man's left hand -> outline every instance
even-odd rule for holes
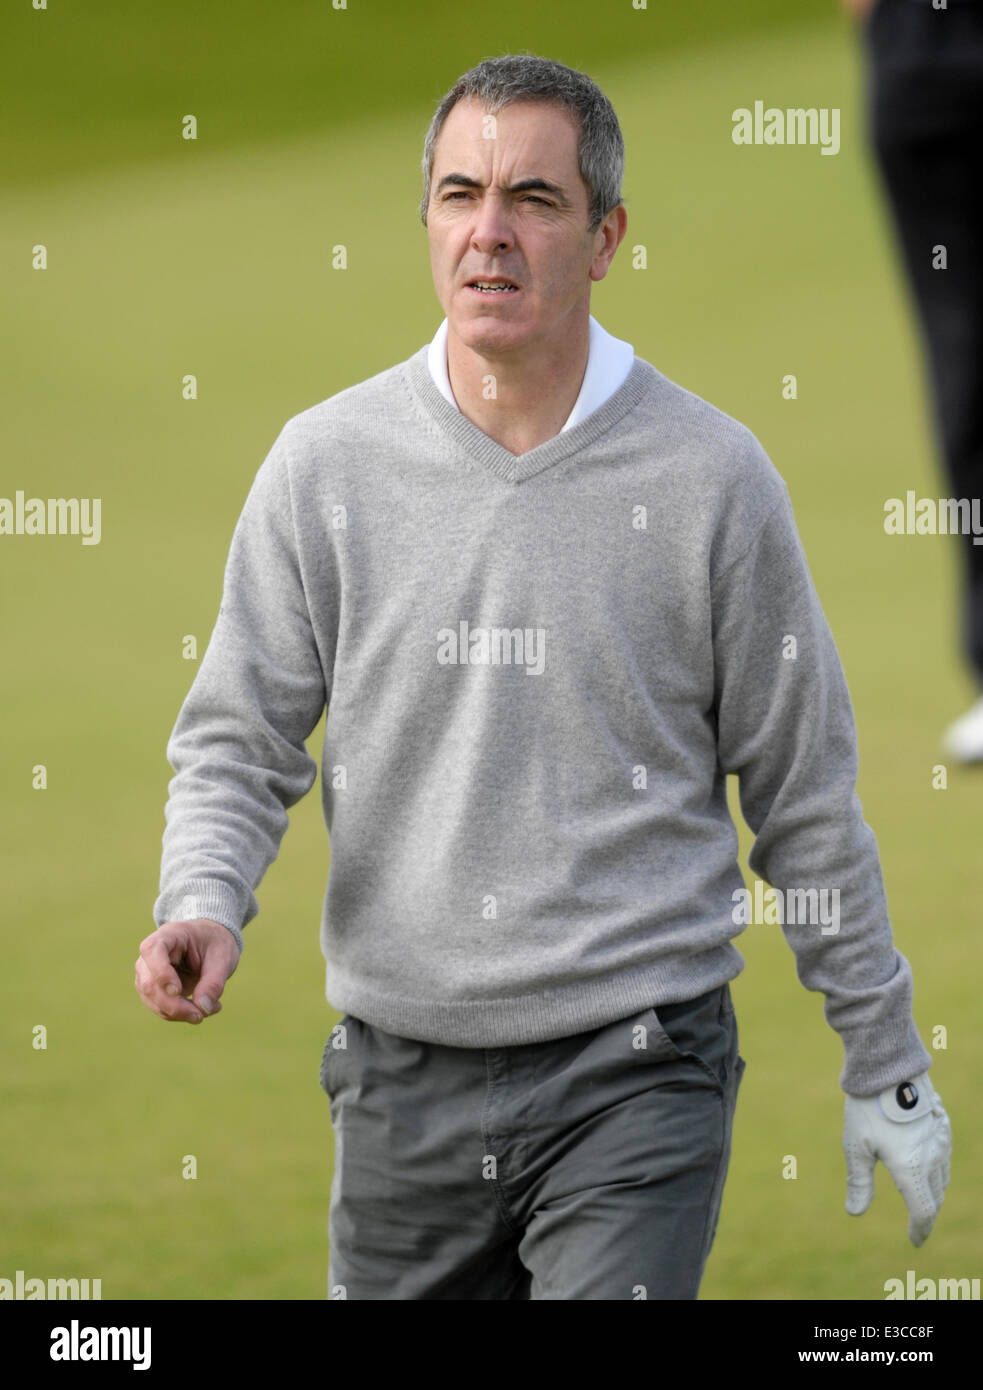
[[[910,1081],[886,1089],[870,1099],[846,1095],[843,1145],[847,1166],[847,1212],[858,1216],[868,1209],[874,1196],[874,1168],[878,1158],[886,1165],[909,1210],[908,1236],[916,1247],[921,1246],[930,1234],[950,1178],[951,1130],[949,1119],[926,1071]]]

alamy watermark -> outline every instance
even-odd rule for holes
[[[437,663],[441,665],[525,665],[527,675],[542,675],[545,667],[546,630],[541,628],[470,627],[468,620],[458,621],[457,627],[440,628],[437,633]]]
[[[41,1300],[102,1300],[101,1278],[26,1277],[24,1270],[16,1270],[13,1279],[0,1277],[0,1300],[22,1300],[26,1301]]]
[[[916,498],[915,490],[908,490],[904,499],[892,497],[884,502],[884,531],[888,534],[967,534],[972,534],[974,546],[983,544],[983,521],[980,498]]]
[[[760,879],[755,879],[753,891],[746,888],[733,890],[732,920],[737,926],[758,925],[819,925],[822,935],[837,935],[840,928],[840,890],[836,888],[793,888],[781,889],[765,886]]]
[[[0,497],[0,535],[81,535],[83,545],[97,545],[101,539],[101,498],[51,498],[27,497],[23,490],[17,490],[13,498]]]
[[[80,1325],[78,1320],[72,1320],[68,1326],[53,1327],[50,1334],[51,1345],[48,1356],[54,1361],[132,1361],[134,1371],[148,1370],[151,1365],[151,1327],[99,1326]]]
[[[840,108],[766,108],[763,101],[757,99],[752,108],[736,108],[732,113],[732,139],[735,144],[776,145],[821,145],[821,155],[836,155],[840,147]]]
[[[899,1277],[890,1278],[884,1282],[885,1300],[964,1300],[979,1301],[981,1297],[981,1281],[979,1277],[958,1277],[934,1279],[928,1276],[917,1277],[915,1270],[907,1269],[904,1281]]]

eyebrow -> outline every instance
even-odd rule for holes
[[[515,193],[531,190],[538,190],[548,192],[562,201],[566,202],[566,196],[562,188],[538,176],[531,176],[517,181],[509,186],[506,191],[510,193]],[[477,179],[462,173],[450,173],[440,179],[437,188],[438,194],[446,185],[455,185],[474,188],[484,187]]]

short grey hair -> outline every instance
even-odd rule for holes
[[[462,99],[478,99],[486,110],[493,113],[512,103],[534,101],[560,105],[570,113],[579,127],[578,157],[579,171],[588,191],[588,232],[595,232],[608,212],[623,202],[621,190],[624,166],[624,142],[617,117],[607,97],[586,74],[544,57],[521,53],[486,59],[460,77],[440,101],[426,134],[422,162],[424,184],[420,207],[421,221],[426,225],[436,142],[444,122],[454,105]]]

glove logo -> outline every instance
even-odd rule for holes
[[[917,1105],[919,1097],[918,1091],[913,1082],[905,1082],[898,1086],[895,1097],[900,1108],[906,1111],[913,1109]]]

